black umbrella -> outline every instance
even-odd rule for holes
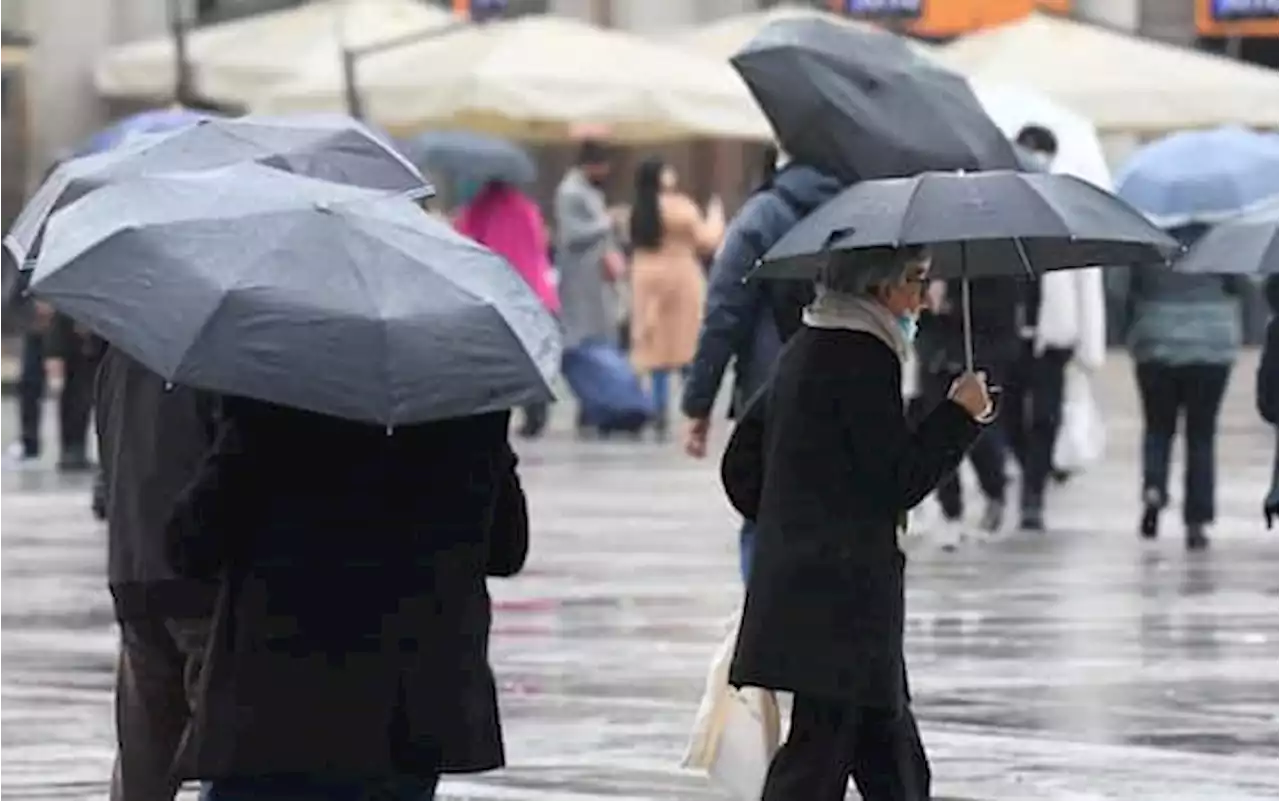
[[[1263,210],[1251,212],[1218,224],[1207,231],[1199,241],[1194,244],[1187,254],[1174,263],[1174,270],[1186,273],[1259,276],[1276,273],[1278,256],[1277,238],[1280,210],[1271,207]]]
[[[912,51],[902,38],[889,33],[837,25],[821,19],[786,19],[769,24],[731,60],[770,121],[782,147],[796,159],[848,181],[907,175],[929,170],[1015,169],[1018,164],[1010,143],[985,112],[964,78],[931,63]]]
[[[535,162],[523,148],[505,139],[462,131],[437,131],[423,134],[407,141],[401,146],[407,156],[425,171],[434,176],[447,176],[460,183],[469,184],[477,188],[491,182],[499,182],[520,186],[534,184],[537,175]]]
[[[965,279],[962,296],[968,341],[968,278],[987,276],[1034,275],[1051,270],[1091,266],[1124,265],[1166,261],[1180,249],[1178,243],[1121,200],[1093,185],[1069,175],[1002,171],[970,173],[928,173],[914,177],[862,182],[850,187],[807,216],[770,249],[751,276],[755,278],[817,278],[826,267],[858,267],[861,250],[927,244],[932,254],[931,277]]]
[[[551,400],[549,381],[560,363],[557,325],[507,261],[430,216],[405,196],[309,179],[257,165],[240,165],[203,172],[146,176],[98,189],[51,217],[30,289],[170,381],[361,421],[394,425],[480,413]]]

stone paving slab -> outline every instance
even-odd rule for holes
[[[1018,801],[1273,799],[1277,796],[1277,683],[1280,665],[1276,536],[1261,529],[1258,508],[1275,440],[1250,411],[1250,380],[1234,380],[1223,426],[1221,516],[1210,552],[1186,555],[1172,514],[1163,539],[1145,544],[1136,538],[1136,422],[1129,378],[1117,367],[1102,385],[1111,435],[1108,461],[1061,488],[1050,500],[1051,533],[1039,539],[1018,535],[945,553],[927,543],[912,554],[909,567],[908,656],[916,705],[940,797]],[[547,440],[520,445],[534,528],[531,562],[525,575],[491,584],[496,607],[492,655],[501,686],[510,768],[497,774],[448,779],[442,798],[479,800],[720,799],[705,778],[677,767],[710,657],[739,598],[734,519],[717,486],[714,465],[683,459],[674,443],[576,442],[563,415]],[[103,799],[112,753],[111,691],[115,636],[103,581],[103,534],[87,514],[87,483],[40,470],[4,474],[0,504],[3,618],[0,759],[5,798]]]

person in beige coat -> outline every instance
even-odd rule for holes
[[[636,173],[635,196],[630,219],[630,235],[633,252],[631,268],[632,313],[631,318],[631,357],[636,369],[649,376],[654,408],[654,428],[660,438],[666,434],[671,374],[688,366],[696,350],[706,283],[701,261],[718,247],[724,231],[724,212],[718,198],[710,202],[705,216],[692,199],[678,190],[676,171],[655,157],[642,162]]]

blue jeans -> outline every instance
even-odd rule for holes
[[[304,776],[280,776],[212,780],[201,785],[200,801],[432,801],[439,780],[416,777],[363,781],[359,780],[338,781],[317,779]]]
[[[754,555],[756,528],[754,523],[744,518],[739,534],[740,575],[745,585],[749,577]]]

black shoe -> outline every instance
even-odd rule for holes
[[[1201,551],[1207,549],[1209,545],[1209,540],[1205,532],[1203,524],[1188,524],[1185,538],[1187,551]]]
[[[1147,505],[1144,509],[1140,522],[1140,526],[1139,530],[1141,538],[1149,540],[1157,538],[1158,532],[1158,527],[1160,510],[1159,506]]]
[[[1043,533],[1045,530],[1045,525],[1042,505],[1036,504],[1028,504],[1023,506],[1021,513],[1020,527],[1022,531],[1036,533]]]

